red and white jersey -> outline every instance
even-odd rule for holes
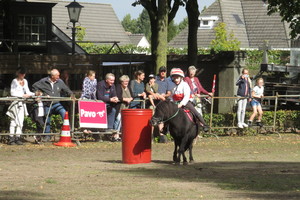
[[[185,106],[188,102],[190,99],[190,97],[191,93],[190,88],[188,84],[182,80],[179,85],[176,85],[171,92],[172,92],[171,96],[171,100],[175,102],[180,101],[183,106]]]

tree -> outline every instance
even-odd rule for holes
[[[138,31],[138,33],[142,33],[145,34],[146,38],[150,41],[151,41],[151,24],[148,12],[146,11],[148,10],[143,9],[143,10],[140,14],[137,20],[137,24],[136,24]]]
[[[188,25],[188,19],[186,16],[178,25],[178,32],[180,32],[184,30]]]
[[[215,38],[215,39],[211,41],[211,45],[210,47],[213,52],[217,53],[221,51],[236,51],[240,49],[240,43],[234,36],[233,32],[232,32],[228,35],[226,28],[226,24],[222,22],[221,22],[214,28],[216,37]]]
[[[136,21],[137,23],[136,22],[137,29],[137,33],[141,33],[145,34],[146,38],[150,41],[151,41],[151,26],[150,19],[148,13],[144,8],[142,12],[139,16]],[[174,23],[173,19],[170,23],[169,21],[168,30],[168,42],[174,38],[178,33],[178,26]]]
[[[197,52],[198,52],[197,38],[198,26],[198,18],[200,14],[199,10],[198,1],[196,0],[185,0],[186,4],[186,10],[188,17],[188,65],[194,65],[196,66],[198,62]]]
[[[155,70],[157,73],[160,66],[166,66],[167,62],[167,53],[168,25],[174,18],[178,10],[180,5],[182,5],[182,0],[158,0],[160,1],[154,0],[137,0],[131,5],[135,6],[138,5],[142,5],[147,11],[149,15],[151,27],[151,49]]]
[[[208,7],[204,6],[200,13],[203,13],[207,8]]]
[[[76,26],[76,40],[79,41],[83,41],[85,36],[86,36],[86,28],[81,26]]]
[[[131,19],[131,15],[129,14],[127,14],[127,16],[126,14],[121,22],[122,26],[124,27],[125,31],[133,33],[136,33],[138,31],[137,26],[137,20],[133,19]]]
[[[300,35],[300,1],[298,0],[268,0],[268,14],[271,15],[271,14],[279,12],[279,13],[282,18],[282,20],[288,22],[291,29],[291,33],[290,34],[292,38],[296,38],[299,33]]]
[[[178,33],[178,27],[174,22],[174,20],[173,20],[169,23],[168,28],[168,37],[167,35],[168,42],[172,40]]]

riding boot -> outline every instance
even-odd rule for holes
[[[186,105],[187,108],[195,115],[197,119],[201,124],[203,128],[203,129],[206,133],[209,129],[209,125],[208,127],[204,120],[202,116],[195,108],[192,104],[191,102],[188,102]]]
[[[200,113],[196,115],[196,117],[200,122],[203,128],[204,133],[205,132],[208,132],[209,131],[209,127],[205,122],[201,114]]]

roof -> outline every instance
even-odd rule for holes
[[[198,38],[197,36],[198,47],[202,47],[206,48],[210,46],[211,40],[215,39],[215,34],[214,27],[220,22],[224,22],[227,26],[228,33],[233,32],[235,36],[241,43],[241,48],[257,48],[263,44],[263,41],[268,40],[270,45],[274,48],[289,48],[289,30],[287,25],[285,22],[281,22],[281,16],[277,13],[270,15],[272,16],[267,15],[267,8],[261,0],[217,0],[210,6],[206,10],[202,12],[200,16],[217,16],[219,19],[212,29],[198,29]],[[187,27],[172,40],[168,45],[175,47],[187,47],[188,27]]]
[[[207,47],[210,45],[210,41],[214,39],[215,38],[214,31],[213,29],[198,29],[198,35],[197,39],[198,47]],[[175,47],[187,47],[188,29],[188,27],[186,27],[182,32],[177,35],[174,39],[169,42],[169,45]],[[217,1],[215,1],[212,5],[205,10],[205,13],[201,14],[201,16],[218,16],[220,21],[222,21],[222,17],[220,9],[220,3]]]
[[[57,3],[60,1],[58,0],[23,0],[29,2],[43,3]]]
[[[120,41],[120,45],[130,44],[130,40],[113,9],[110,4],[92,3],[80,2],[80,4],[85,7],[81,11],[79,20],[80,24],[78,24],[86,29],[86,35],[84,39],[86,41],[103,41],[101,42],[110,41]],[[52,10],[52,20],[54,24],[62,30],[69,36],[71,36],[71,29],[66,29],[69,18],[67,9],[65,6],[71,2],[64,1],[51,1],[57,3]],[[44,0],[48,2],[50,0]]]
[[[128,34],[129,37],[132,44],[136,46],[140,46],[138,45],[140,44],[142,40],[146,40],[145,41],[149,47],[150,45],[144,34]]]
[[[245,18],[246,26],[248,34],[249,42],[249,46],[254,47],[261,46],[264,40],[269,40],[269,45],[275,48],[289,48],[289,31],[286,27],[284,22],[281,21],[281,17],[278,12],[271,15],[271,16],[267,15],[267,10],[266,6],[262,6],[263,4],[262,2],[258,3],[252,0],[242,0],[243,7]]]

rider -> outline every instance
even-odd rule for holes
[[[209,128],[206,124],[202,116],[194,107],[190,100],[191,98],[191,94],[189,85],[183,80],[184,76],[184,75],[183,71],[179,68],[173,68],[170,73],[172,80],[175,84],[176,85],[173,89],[171,93],[171,100],[177,103],[178,103],[178,108],[185,107],[192,112],[201,123],[203,127],[205,132],[206,132],[210,129]]]

